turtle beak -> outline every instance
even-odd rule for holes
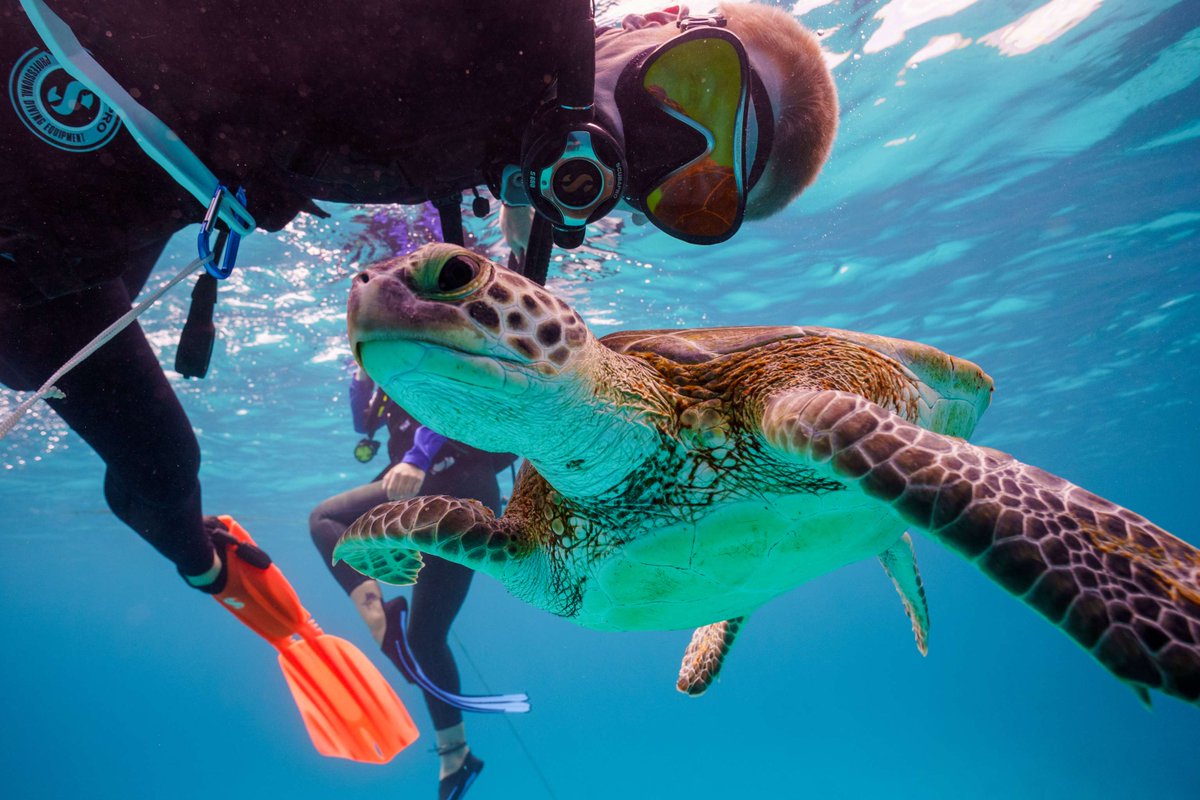
[[[357,274],[353,279],[347,310],[348,335],[352,352],[361,365],[361,344],[368,341],[418,339],[468,345],[462,339],[473,337],[462,329],[460,315],[446,304],[418,298],[409,286],[407,260],[400,258],[381,262]]]

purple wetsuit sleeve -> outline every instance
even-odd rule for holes
[[[354,430],[359,433],[367,434],[367,414],[369,410],[374,384],[369,378],[359,380],[357,371],[350,384],[349,395]]]
[[[447,437],[441,435],[426,427],[420,426],[415,433],[413,445],[403,458],[401,462],[412,464],[427,473],[437,454],[445,442]]]

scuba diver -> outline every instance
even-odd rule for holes
[[[499,198],[526,276],[544,282],[551,246],[575,247],[591,222],[618,207],[631,210],[675,238],[698,244],[716,244],[733,236],[743,221],[777,213],[812,182],[830,152],[837,122],[836,92],[815,37],[778,8],[729,3],[714,16],[694,17],[679,5],[596,30],[589,0],[511,0],[503,3],[403,0],[340,5],[333,20],[327,3],[215,0],[193,5],[143,0],[21,0],[0,8],[0,58],[10,99],[0,111],[0,383],[19,391],[35,390],[99,332],[130,309],[170,237],[209,211],[199,247],[206,261],[175,363],[182,375],[204,377],[211,348],[216,281],[232,272],[237,237],[258,228],[277,232],[302,211],[323,214],[313,201],[411,204],[434,201],[448,241],[461,240],[461,193],[485,185]],[[197,438],[139,325],[135,321],[59,380],[50,406],[105,462],[104,495],[113,513],[173,563],[187,585],[212,595],[260,635],[282,648],[307,618],[277,569],[233,520],[202,515]],[[229,232],[219,269],[205,238],[217,219]],[[403,728],[391,703],[360,710]],[[328,679],[354,689],[362,680],[327,665]],[[356,745],[325,742],[322,752],[362,754]]]
[[[419,581],[413,586],[411,613],[403,595],[384,603],[379,583],[342,563],[333,564],[333,550],[342,534],[358,517],[384,502],[408,499],[419,494],[461,496],[478,500],[499,517],[502,508],[496,473],[515,462],[515,455],[488,453],[448,439],[419,424],[372,382],[363,370],[357,368],[349,392],[354,429],[365,436],[353,451],[359,462],[368,463],[380,448],[375,433],[386,428],[388,464],[371,482],[333,496],[319,504],[310,515],[310,531],[316,547],[339,584],[354,603],[381,649],[409,681],[422,688],[436,735],[436,751],[440,757],[439,800],[462,797],[484,767],[468,746],[462,711],[521,712],[530,710],[525,695],[461,696],[459,674],[447,640],[451,624],[464,603],[474,572],[466,567],[435,557],[425,557]]]

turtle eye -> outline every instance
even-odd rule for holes
[[[467,286],[476,277],[477,269],[475,264],[463,258],[456,256],[447,260],[442,266],[437,276],[436,284],[438,293],[453,293]]]
[[[466,253],[448,254],[444,261],[435,256],[423,259],[416,255],[409,278],[410,285],[420,294],[432,300],[451,302],[458,301],[470,296],[487,284],[492,274],[490,262]]]

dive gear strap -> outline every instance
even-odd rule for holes
[[[539,214],[535,214],[532,222],[530,234],[521,271],[524,276],[539,285],[544,287],[548,274],[548,266],[553,244],[552,237],[552,226],[549,220]]]
[[[192,293],[188,316],[181,332],[175,360],[175,370],[185,378],[202,378],[206,376],[215,342],[214,312],[217,299],[217,281],[229,278],[234,268],[242,234],[230,230],[220,221],[219,212],[222,205],[232,194],[224,185],[218,185],[209,205],[198,236],[197,245],[199,255],[204,261],[206,271],[198,279]],[[239,202],[245,204],[247,194],[240,186],[232,196]],[[216,245],[209,245],[213,228],[217,228]]]
[[[207,271],[199,276],[191,294],[191,301],[187,318],[181,332],[174,364],[175,371],[187,378],[204,378],[208,372],[215,341],[214,311],[218,293],[218,281]]]
[[[465,246],[465,239],[461,209],[461,193],[450,196],[434,199],[433,204],[438,213],[444,242],[454,244],[461,247]]]

